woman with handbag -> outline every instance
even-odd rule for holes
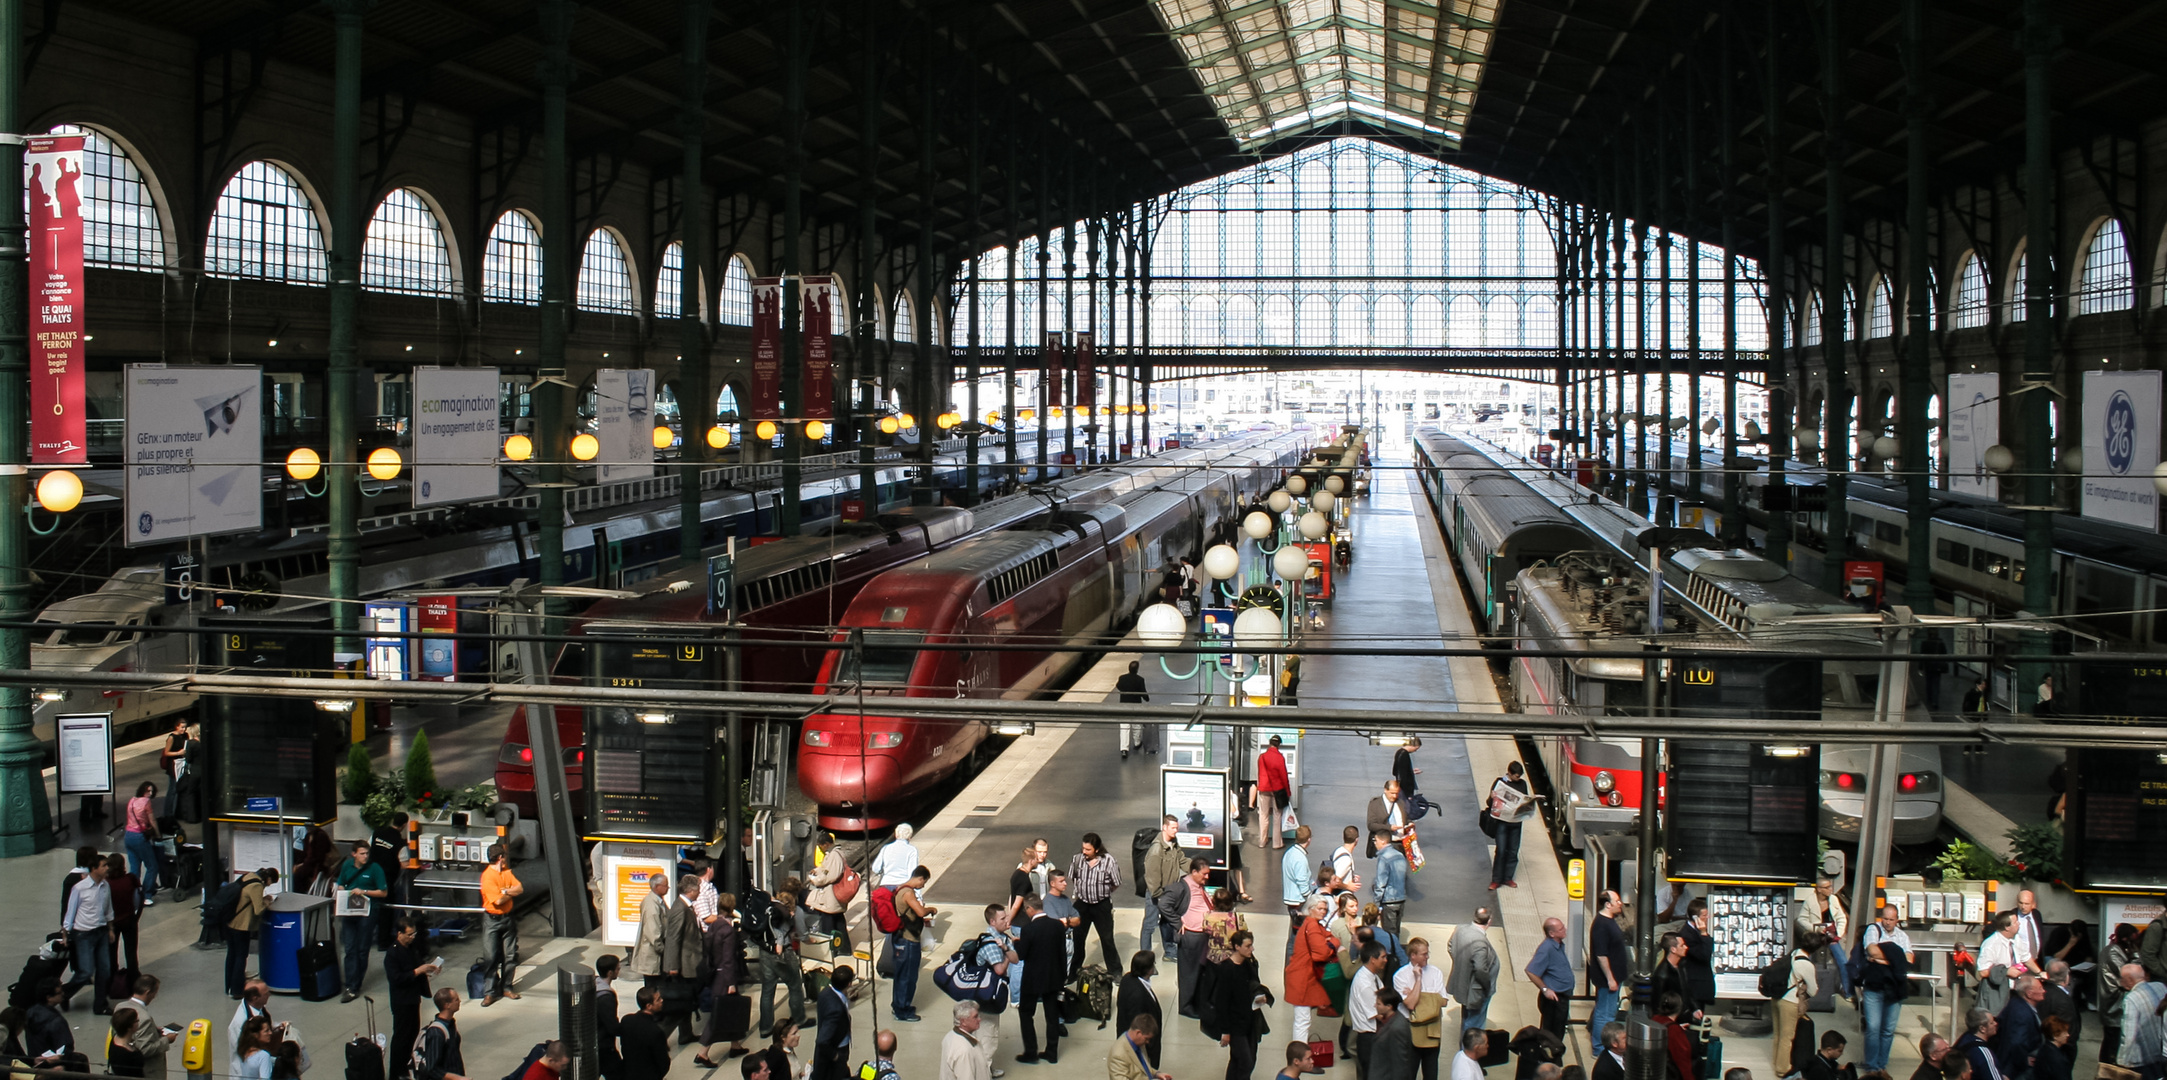
[[[835,849],[836,839],[832,833],[823,832],[815,853],[816,866],[805,883],[809,888],[805,906],[818,915],[820,929],[830,938],[839,937],[843,940],[836,950],[840,955],[849,953],[846,911],[862,887],[862,878]]]
[[[140,882],[145,906],[150,905],[157,890],[159,864],[156,843],[159,837],[152,803],[159,791],[155,782],[145,781],[138,786],[135,796],[126,803],[124,818],[125,827],[124,842],[129,872]]]
[[[1326,970],[1338,971],[1336,959],[1340,944],[1325,928],[1330,903],[1324,896],[1316,896],[1304,907],[1305,915],[1283,971],[1284,999],[1294,1007],[1294,1024],[1291,1034],[1294,1041],[1308,1043],[1313,1018],[1317,1010],[1329,1010],[1333,1004],[1324,984]]]
[[[1207,939],[1204,964],[1216,964],[1232,955],[1234,951],[1233,939],[1247,928],[1242,915],[1235,910],[1235,898],[1233,890],[1223,887],[1213,892],[1212,910],[1204,916],[1204,929]]]
[[[724,891],[717,896],[718,917],[705,927],[705,936],[708,964],[713,970],[710,985],[712,1000],[700,1037],[702,1048],[695,1056],[695,1064],[701,1068],[717,1068],[720,1063],[710,1055],[715,1046],[726,1040],[731,1042],[729,1057],[741,1057],[749,1051],[745,1043],[750,1034],[750,998],[737,992],[747,982],[742,948],[736,924],[737,897]]]

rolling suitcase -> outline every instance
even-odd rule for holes
[[[304,1001],[319,1002],[329,1000],[338,996],[343,987],[336,948],[329,941],[316,941],[303,946],[296,955],[300,978],[300,993]]]
[[[1704,1055],[1698,1064],[1698,1074],[1701,1080],[1718,1080],[1723,1074],[1723,1043],[1721,1037],[1709,1037],[1702,1046]]]
[[[367,997],[369,1029],[367,1035],[358,1034],[346,1044],[345,1052],[346,1060],[345,1080],[385,1080],[385,1064],[386,1052],[382,1037],[377,1032],[373,1011],[373,999]]]

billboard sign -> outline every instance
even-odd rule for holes
[[[161,364],[127,365],[124,381],[125,538],[129,546],[159,543],[188,537],[258,530],[262,524],[261,368],[250,366],[169,366]]]
[[[600,444],[597,467],[597,480],[602,483],[653,476],[653,421],[654,371],[650,369],[603,369],[597,373],[596,435]]]
[[[413,382],[415,399],[413,505],[420,507],[493,498],[501,492],[497,465],[499,422],[499,371],[494,368],[457,368],[421,367],[414,370]]]
[[[30,392],[32,464],[87,464],[84,334],[84,231],[81,184],[84,174],[84,135],[34,137],[24,140],[30,255],[29,284],[32,295]]]
[[[2080,511],[2084,516],[2125,523],[2153,532],[2158,526],[2158,493],[2152,475],[2160,460],[2161,373],[2157,371],[2119,372],[2085,371],[2083,383],[2084,470]]]

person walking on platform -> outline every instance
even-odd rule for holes
[[[489,866],[482,871],[480,886],[485,914],[485,953],[490,981],[489,992],[482,1003],[485,1008],[502,999],[518,1000],[521,996],[513,986],[519,948],[518,927],[514,909],[516,900],[523,892],[523,886],[509,867],[509,856],[505,844],[492,844],[488,850]]]
[[[1493,918],[1489,908],[1476,908],[1471,918],[1457,927],[1448,941],[1448,951],[1451,962],[1451,977],[1447,988],[1450,996],[1461,1004],[1463,1012],[1463,1029],[1484,1026],[1489,1006],[1497,988],[1501,962],[1486,932]]]
[[[1015,1060],[1023,1064],[1058,1062],[1058,1042],[1063,1028],[1057,1004],[1064,985],[1067,934],[1057,921],[1045,916],[1041,902],[1035,897],[1028,897],[1024,905],[1027,921],[1017,951],[1023,965],[1023,983],[1019,1011],[1024,1050]],[[1046,1021],[1046,1039],[1043,1052],[1040,1047],[1036,1021],[1041,1014]]]
[[[1399,937],[1406,894],[1408,863],[1406,857],[1385,832],[1372,832],[1370,836],[1371,849],[1375,862],[1374,878],[1372,883],[1373,897],[1380,910],[1379,924],[1395,938]]]
[[[1296,1042],[1308,1043],[1315,1010],[1331,1008],[1331,1001],[1322,981],[1323,964],[1335,962],[1341,943],[1324,928],[1329,915],[1329,902],[1323,896],[1315,896],[1307,902],[1294,946],[1290,948],[1283,972],[1284,999],[1294,1007],[1294,1023],[1291,1035]]]
[[[1556,918],[1547,918],[1543,925],[1545,936],[1524,971],[1538,991],[1537,1003],[1542,1028],[1561,1039],[1565,1037],[1573,979],[1572,969],[1563,946],[1566,929],[1565,922]]]
[[[1624,979],[1630,976],[1632,968],[1625,937],[1617,919],[1624,907],[1621,896],[1614,890],[1604,890],[1599,898],[1599,911],[1590,928],[1587,974],[1594,1005],[1588,1025],[1591,1040],[1598,1037],[1602,1026],[1616,1018]]]
[[[1409,736],[1407,743],[1396,750],[1392,770],[1399,787],[1401,801],[1405,807],[1406,820],[1411,823],[1424,817],[1435,805],[1419,793],[1416,777],[1423,771],[1412,764],[1412,753],[1421,749],[1422,744],[1419,737]]]
[[[1282,899],[1290,918],[1290,925],[1285,951],[1291,955],[1303,921],[1307,902],[1316,893],[1316,882],[1307,849],[1312,834],[1309,825],[1297,826],[1294,844],[1288,847],[1282,859]]]
[[[1387,780],[1384,784],[1382,794],[1371,799],[1368,805],[1365,832],[1372,834],[1384,832],[1391,841],[1398,843],[1408,834],[1408,829],[1405,805],[1401,798],[1401,789],[1397,780]]]
[[[1098,834],[1093,831],[1082,836],[1080,853],[1072,858],[1068,875],[1074,899],[1083,922],[1075,928],[1073,936],[1075,953],[1079,963],[1086,954],[1089,931],[1095,927],[1099,934],[1109,974],[1122,969],[1115,941],[1112,898],[1120,883],[1119,862],[1106,849]],[[1031,958],[1026,956],[1026,969],[1030,967]],[[1065,956],[1056,959],[1066,963]]]
[[[897,888],[902,886],[921,863],[919,852],[910,841],[915,834],[912,825],[902,822],[895,827],[893,839],[878,852],[870,868],[871,886]]]
[[[619,1025],[620,1053],[622,1061],[622,1080],[660,1080],[669,1071],[671,1060],[666,1027],[660,1017],[664,996],[659,986],[642,986],[635,995],[636,1011],[622,1019]]]
[[[844,1080],[849,1071],[848,1056],[852,1040],[852,1022],[849,989],[855,978],[854,969],[846,964],[833,967],[828,986],[820,992],[816,1006],[817,1026],[809,1080]]]
[[[1285,760],[1281,750],[1281,736],[1275,734],[1270,737],[1268,745],[1259,755],[1256,768],[1256,783],[1250,799],[1258,817],[1257,843],[1260,848],[1280,849],[1284,847],[1283,817],[1290,804],[1290,783]]]
[[[1147,850],[1144,861],[1145,906],[1139,942],[1139,949],[1150,950],[1155,929],[1163,940],[1163,957],[1170,961],[1177,960],[1178,927],[1166,919],[1162,911],[1161,898],[1164,891],[1175,886],[1182,878],[1187,864],[1177,841],[1178,821],[1172,814],[1162,818],[1160,835]]]
[[[1203,982],[1210,1006],[1201,1010],[1204,1016],[1203,1034],[1217,1039],[1229,1053],[1226,1080],[1251,1080],[1261,1038],[1271,1030],[1263,1010],[1276,1002],[1272,992],[1261,983],[1255,952],[1254,934],[1243,929],[1234,934],[1231,953],[1213,965],[1210,977]]]
[[[1122,704],[1144,704],[1149,702],[1148,684],[1140,672],[1141,662],[1131,661],[1125,673],[1118,677],[1114,687]],[[1144,722],[1134,725],[1136,738],[1131,742],[1128,735],[1122,735],[1122,756],[1126,757],[1130,749],[1140,746],[1147,753],[1158,754],[1160,724]]]
[[[104,1015],[110,1012],[107,993],[112,971],[115,911],[108,879],[112,866],[110,860],[100,858],[89,865],[88,872],[73,884],[63,911],[62,930],[70,947],[75,977],[66,987],[63,1002],[86,983],[92,985],[95,1014]]]
[[[1489,888],[1493,890],[1502,887],[1517,888],[1516,876],[1522,825],[1527,817],[1532,815],[1533,806],[1528,797],[1530,790],[1520,762],[1508,762],[1506,774],[1495,779],[1488,795],[1488,812],[1495,823],[1495,852]]]
[[[396,920],[392,947],[385,953],[384,962],[392,1024],[389,1047],[390,1080],[404,1080],[410,1063],[412,1047],[420,1029],[421,1003],[434,995],[428,979],[440,969],[427,961],[420,946],[420,918],[409,912]],[[613,970],[615,958],[605,958]]]

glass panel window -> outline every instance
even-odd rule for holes
[[[899,295],[894,311],[892,322],[894,330],[893,340],[898,343],[910,344],[915,342],[915,314],[910,293],[906,291]]]
[[[1975,253],[1967,253],[1962,261],[1956,280],[1955,293],[1950,312],[1954,328],[1963,329],[1985,326],[1988,321],[1988,288],[1983,262]]]
[[[576,304],[582,310],[606,313],[633,314],[638,310],[630,268],[621,245],[614,234],[606,229],[597,229],[586,238],[577,281]]]
[[[724,325],[751,326],[753,313],[752,276],[750,267],[743,256],[733,256],[727,261],[721,297],[720,320]]]
[[[2135,301],[2130,260],[2125,236],[2119,223],[2110,217],[2096,230],[2085,254],[2077,298],[2077,308],[2080,315],[2130,309]]]
[[[1893,335],[1893,304],[1888,280],[1884,277],[1877,282],[1870,296],[1866,337],[1871,338],[1883,338]]]
[[[655,294],[655,313],[657,317],[677,318],[682,316],[683,265],[683,243],[675,242],[665,248],[658,267]],[[698,313],[703,318],[706,312],[706,299],[703,279],[700,294]]]
[[[122,148],[97,130],[61,124],[52,129],[52,135],[84,135],[83,174],[78,184],[84,227],[84,261],[86,265],[135,270],[158,270],[166,266],[166,250],[161,222],[146,181]]]
[[[227,184],[216,203],[208,239],[206,265],[212,276],[323,285],[328,281],[326,251],[312,203],[293,176],[277,165],[260,160],[244,166]]]
[[[540,233],[533,219],[521,211],[513,210],[504,213],[493,226],[485,250],[483,273],[483,299],[488,300],[537,306],[540,300],[542,255]]]
[[[377,206],[368,225],[362,254],[361,285],[366,290],[417,295],[449,295],[456,291],[446,242],[436,215],[416,192],[403,188],[392,191]]]

